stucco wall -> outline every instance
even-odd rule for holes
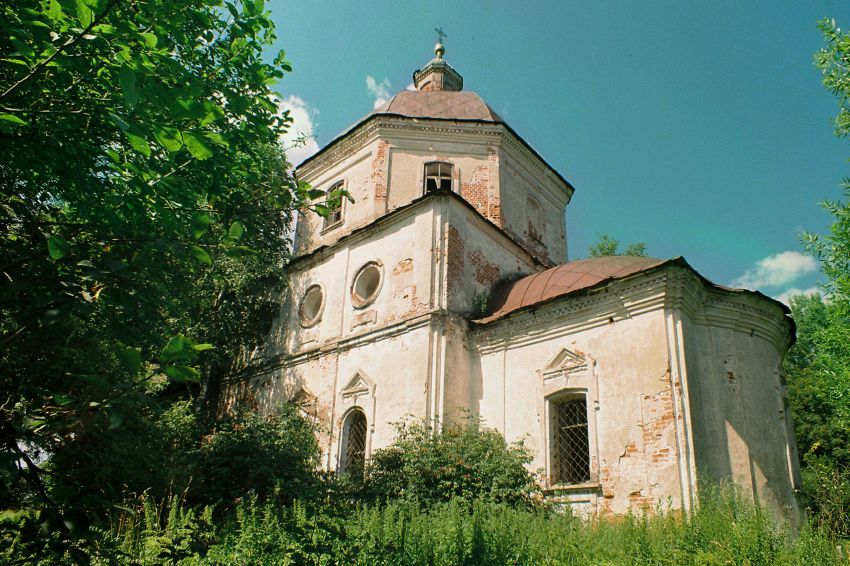
[[[567,500],[577,500],[589,507],[581,512],[622,513],[654,506],[658,500],[669,500],[674,507],[682,506],[676,435],[672,400],[672,390],[668,368],[667,343],[663,311],[657,310],[608,322],[597,317],[607,311],[598,308],[578,311],[570,318],[541,316],[538,323],[532,313],[504,323],[498,332],[517,337],[498,348],[486,347],[489,332],[483,329],[476,331],[476,338],[483,347],[480,362],[472,377],[477,405],[473,406],[489,424],[503,431],[508,441],[524,440],[534,453],[532,468],[543,472],[543,484],[548,484],[551,440],[546,402],[566,392],[581,392],[587,396],[591,457],[591,482],[581,487],[572,486],[557,492]],[[585,359],[587,368],[557,372],[551,365],[564,349]],[[581,324],[597,318],[597,324]]]
[[[686,316],[683,324],[687,356],[688,384],[697,469],[700,477],[718,484],[730,481],[752,492],[758,500],[775,511],[783,510],[794,522],[799,521],[799,506],[793,491],[795,484],[799,485],[797,456],[789,413],[785,404],[785,390],[779,371],[782,354],[772,340],[746,330],[696,323]],[[747,316],[743,314],[737,319],[740,325]]]

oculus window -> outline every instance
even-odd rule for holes
[[[320,319],[324,305],[324,294],[320,285],[312,285],[306,291],[303,296],[299,309],[299,315],[301,326],[308,327],[315,325]]]
[[[382,282],[382,273],[381,264],[377,262],[369,262],[359,269],[353,280],[351,290],[352,302],[356,308],[362,308],[374,302],[379,294]]]

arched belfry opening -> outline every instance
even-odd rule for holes
[[[340,473],[362,476],[365,462],[367,427],[367,419],[365,413],[358,407],[351,410],[346,417],[343,426],[340,450],[339,469]]]

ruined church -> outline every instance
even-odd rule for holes
[[[294,398],[316,422],[325,468],[341,472],[362,466],[372,452],[393,442],[394,423],[412,417],[436,424],[472,412],[511,441],[522,440],[534,453],[532,467],[546,496],[581,515],[619,514],[664,506],[687,510],[695,504],[699,482],[734,482],[776,513],[795,518],[800,514],[794,490],[800,484],[798,460],[780,363],[795,334],[785,306],[757,292],[720,286],[704,278],[682,258],[606,257],[568,261],[565,213],[575,188],[475,93],[464,89],[463,77],[444,60],[444,46],[438,43],[435,57],[413,75],[415,90],[401,91],[298,166],[297,177],[322,190],[342,189],[351,195],[325,217],[307,212],[299,215],[286,295],[281,298],[280,319],[262,356],[273,361],[274,369],[248,385],[255,403],[265,411]]]

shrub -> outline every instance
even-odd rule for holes
[[[531,453],[521,442],[508,445],[499,431],[483,426],[479,417],[467,417],[460,422],[443,425],[436,435],[424,421],[410,421],[397,424],[397,439],[389,447],[375,451],[365,473],[364,486],[367,495],[381,501],[398,498],[409,498],[425,504],[458,498],[469,501],[474,499],[515,504],[527,504],[536,489],[535,479],[525,466],[531,462]]]
[[[289,403],[281,406],[277,413],[263,418],[252,411],[221,421],[215,432],[205,439],[200,448],[194,482],[189,491],[194,501],[212,503],[219,501],[231,503],[253,492],[262,500],[274,495],[286,501],[308,497],[316,487],[319,452],[312,426],[299,412],[294,404]]]

